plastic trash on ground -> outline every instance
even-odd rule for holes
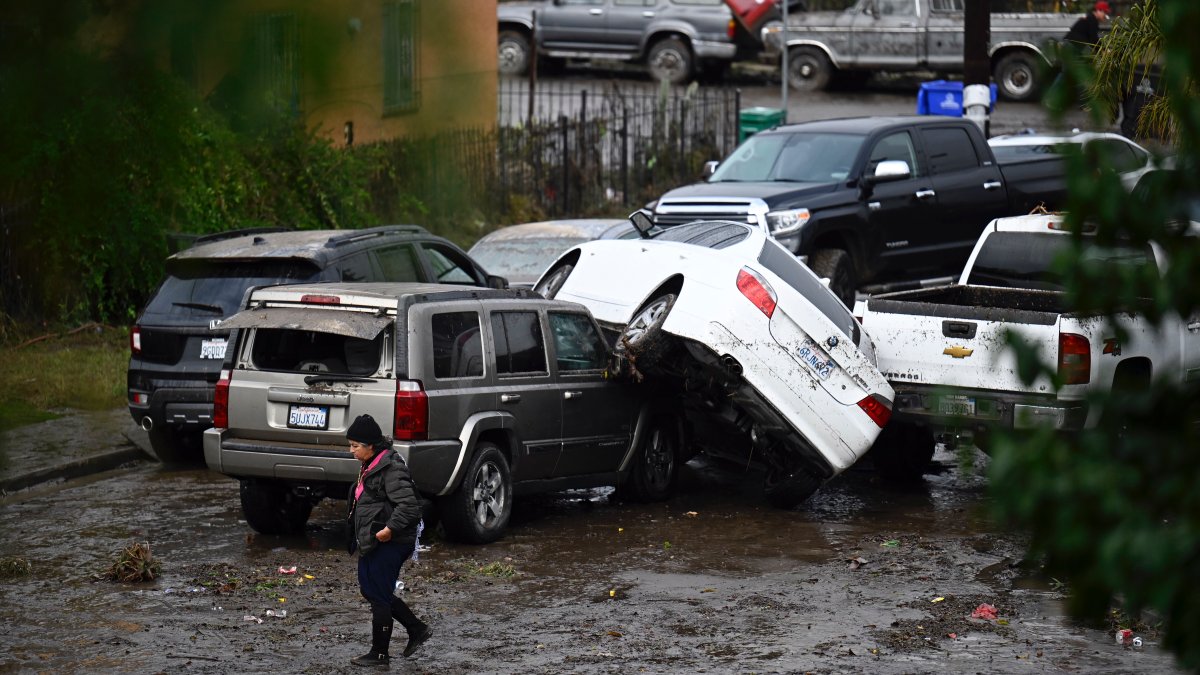
[[[971,617],[976,619],[995,620],[997,617],[997,611],[995,607],[987,603],[982,603],[972,612]]]

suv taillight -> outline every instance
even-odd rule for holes
[[[885,427],[890,418],[892,412],[890,403],[885,399],[877,395],[870,395],[859,401],[857,405],[881,428]]]
[[[393,434],[394,440],[426,440],[428,431],[428,406],[427,397],[419,381],[408,381],[402,380],[397,382],[397,388],[395,396]]]
[[[1079,334],[1061,333],[1059,339],[1058,374],[1063,384],[1087,384],[1090,380],[1090,344],[1087,338]]]
[[[135,325],[130,328],[130,347],[132,355],[140,355],[142,350],[141,341],[140,326]]]
[[[734,40],[736,36],[736,23],[734,19],[730,19],[728,23],[727,36],[730,40]]]
[[[777,302],[777,296],[768,282],[759,274],[749,268],[743,267],[738,273],[736,284],[739,291],[769,318],[773,315]]]
[[[215,388],[214,393],[213,427],[223,429],[228,428],[228,413],[229,391],[231,375],[231,370],[222,370]]]

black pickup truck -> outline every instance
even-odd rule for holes
[[[838,296],[852,306],[855,289],[868,282],[913,279],[959,273],[984,226],[996,217],[1024,214],[1040,204],[1050,209],[1064,207],[1065,171],[1061,160],[1051,157],[999,165],[979,128],[967,120],[944,117],[895,116],[825,120],[780,127],[751,136],[721,163],[710,163],[707,181],[671,190],[650,206],[656,223],[663,228],[699,219],[731,219],[760,225],[825,278]]]

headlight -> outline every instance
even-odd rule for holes
[[[810,213],[807,208],[769,212],[766,216],[769,230],[775,236],[790,234],[796,231],[810,220]]]

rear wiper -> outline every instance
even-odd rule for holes
[[[303,381],[308,385],[312,385],[318,383],[341,382],[373,382],[378,381],[374,378],[349,375],[325,374],[315,374],[306,376]]]
[[[175,306],[202,310],[220,314],[224,314],[224,310],[222,307],[210,304],[190,302],[173,302],[172,304]]]

